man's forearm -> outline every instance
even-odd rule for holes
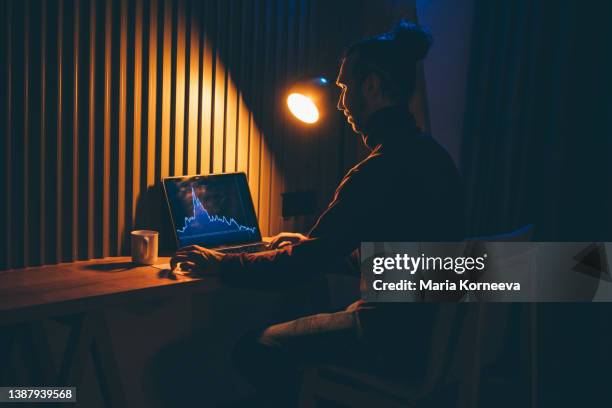
[[[298,244],[287,246],[277,250],[257,253],[229,254],[224,257],[221,266],[221,278],[232,286],[267,289],[275,289],[281,287],[291,286],[309,279],[312,275],[325,273],[334,268],[338,268],[343,262],[345,257],[344,251],[339,251],[338,247],[333,247],[323,239],[309,239]]]

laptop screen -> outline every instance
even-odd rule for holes
[[[245,173],[234,173],[203,176],[192,176],[164,178],[164,188],[171,214],[174,231],[179,247],[196,244],[206,247],[261,241],[261,237]]]

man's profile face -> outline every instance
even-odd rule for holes
[[[347,118],[348,122],[356,133],[362,134],[365,108],[365,99],[362,93],[361,86],[354,79],[352,73],[351,61],[345,57],[342,62],[336,84],[340,87],[341,91],[338,103],[337,108],[342,111]]]

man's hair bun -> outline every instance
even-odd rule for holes
[[[351,57],[354,62],[351,66],[351,74],[357,81],[361,81],[370,73],[375,72],[383,81],[384,92],[391,98],[400,103],[408,103],[415,89],[416,81],[416,68],[419,61],[425,58],[432,43],[432,37],[428,29],[419,25],[401,19],[391,30],[386,33],[364,39],[348,47],[343,54],[345,59]]]
[[[432,43],[432,37],[430,32],[424,27],[401,19],[391,30],[388,34],[390,40],[394,42],[399,51],[407,53],[416,61],[424,59],[427,54]]]

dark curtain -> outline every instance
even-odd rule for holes
[[[612,25],[608,23],[612,12],[611,2],[573,1],[503,1],[475,0],[471,62],[461,167],[466,181],[468,232],[471,236],[491,234],[511,230],[527,223],[535,223],[535,239],[544,241],[565,240],[571,241],[612,240],[612,163],[610,159],[612,130]]]
[[[475,0],[470,73],[461,166],[466,184],[468,232],[471,236],[488,235],[511,230],[529,223],[535,224],[535,241],[612,241],[612,145],[612,23],[612,3],[596,1],[505,1]],[[509,344],[520,344],[520,333],[530,333],[529,326],[535,327],[536,351],[533,356],[524,348],[505,349],[504,357],[522,366],[515,375],[525,379],[524,386],[513,387],[513,393],[527,391],[526,400],[538,406],[610,406],[612,399],[608,386],[609,371],[612,364],[610,303],[600,304],[565,304],[513,305],[513,310],[522,316],[511,327]]]

